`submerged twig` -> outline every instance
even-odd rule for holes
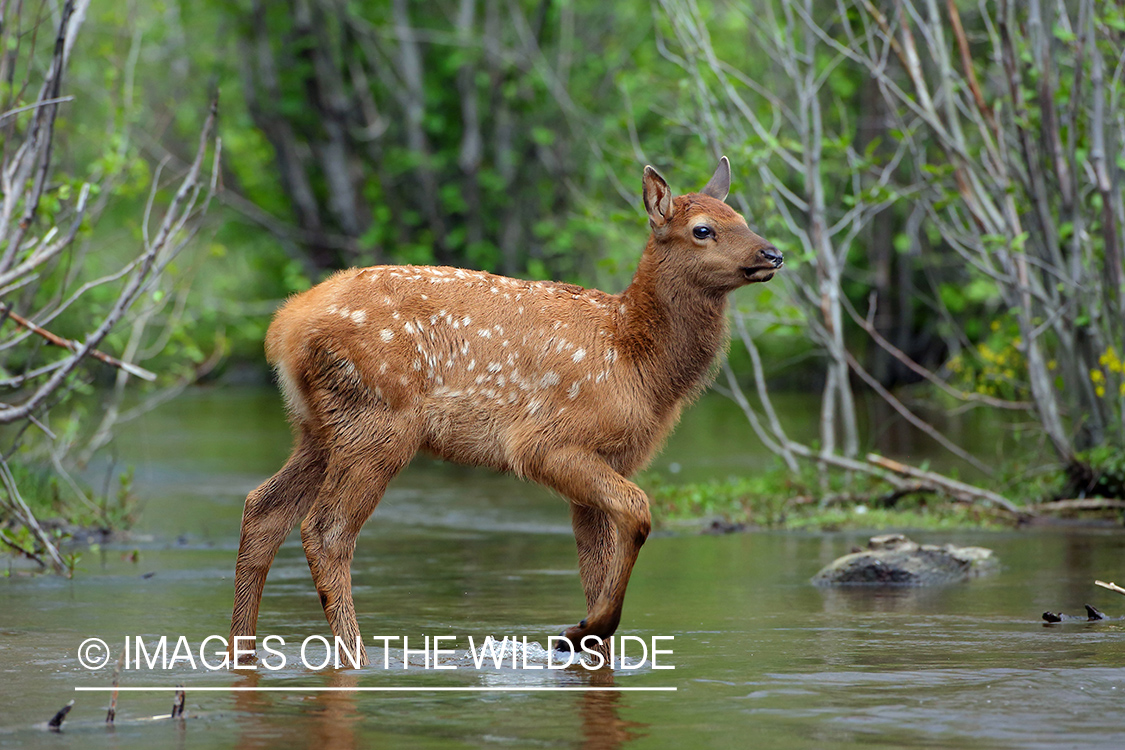
[[[1103,588],[1125,595],[1125,589],[1112,582],[1106,582],[1099,580],[1095,580],[1095,584]]]
[[[67,715],[74,705],[74,700],[72,700],[60,709],[49,721],[47,725],[49,728],[58,732]]]
[[[105,722],[108,724],[113,724],[115,720],[117,702],[119,691],[118,692],[120,674],[127,656],[127,646],[122,649],[121,654],[115,666],[112,683],[113,690]]]
[[[186,695],[182,686],[177,686],[173,705],[170,716],[172,719],[183,718],[183,713],[186,699]]]

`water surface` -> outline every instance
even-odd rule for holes
[[[378,667],[354,672],[310,672],[295,666],[254,676],[188,670],[126,672],[121,685],[185,685],[188,720],[145,720],[169,711],[173,693],[120,695],[116,727],[103,725],[107,695],[72,692],[75,686],[108,686],[111,674],[81,668],[75,650],[92,635],[119,649],[125,636],[185,635],[193,643],[227,630],[241,502],[288,454],[288,432],[272,391],[195,391],[131,426],[117,447],[119,460],[137,466],[137,490],[147,499],[136,541],[85,554],[77,579],[13,577],[0,585],[0,746],[49,748],[502,747],[1040,748],[1125,746],[1121,699],[1125,693],[1125,632],[1120,621],[1043,627],[1038,618],[1045,609],[1078,613],[1087,601],[1112,615],[1125,614],[1125,598],[1095,588],[1093,579],[1121,579],[1125,536],[1117,531],[914,534],[919,541],[981,544],[995,550],[1004,567],[997,577],[931,590],[822,591],[807,582],[820,566],[865,540],[861,534],[752,533],[727,536],[655,535],[643,549],[628,592],[622,634],[674,636],[672,669],[602,673],[511,669],[383,670],[381,649],[371,648]],[[419,460],[396,481],[360,539],[353,570],[357,608],[364,635],[456,636],[517,635],[542,639],[581,618],[583,605],[565,504],[540,488],[488,473]],[[694,479],[753,471],[772,460],[754,444],[738,414],[720,399],[706,399],[692,410],[654,469]],[[282,635],[291,644],[328,631],[295,533],[282,548],[267,584],[258,633]],[[677,692],[358,693],[204,693],[198,687],[229,686],[560,686],[675,687]],[[37,727],[70,699],[77,701],[59,735]],[[787,408],[795,430],[810,429],[816,412],[798,403]],[[925,458],[923,444],[904,442],[905,458]]]

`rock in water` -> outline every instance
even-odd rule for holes
[[[958,547],[949,544],[941,546],[915,543],[899,533],[871,537],[867,548],[842,557],[820,570],[811,581],[820,586],[861,585],[928,586],[959,582],[994,572],[998,569],[998,563],[991,550],[980,547]]]

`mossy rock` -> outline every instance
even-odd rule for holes
[[[871,537],[867,548],[844,556],[825,567],[811,579],[817,586],[871,585],[881,586],[932,586],[959,582],[996,572],[999,566],[991,550],[980,547],[959,547],[949,544],[941,546],[915,543],[899,533]]]

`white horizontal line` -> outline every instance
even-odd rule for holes
[[[332,686],[271,686],[261,687],[239,686],[166,686],[144,687],[87,687],[77,686],[73,689],[77,692],[166,692],[179,690],[194,692],[578,692],[601,691],[644,692],[677,692],[677,687],[552,686],[504,686],[430,687],[414,686],[400,687],[358,686],[354,687]]]

